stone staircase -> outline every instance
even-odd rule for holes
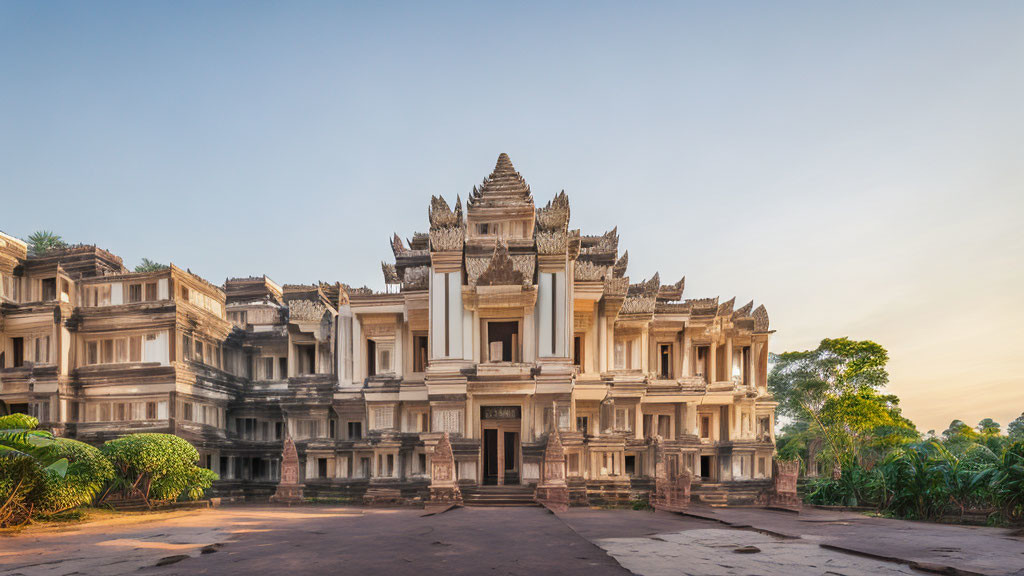
[[[738,506],[757,506],[757,498],[771,483],[767,480],[754,480],[752,481],[703,482],[691,486],[691,501],[701,503],[713,507]]]
[[[527,506],[534,507],[539,505],[534,501],[534,488],[528,485],[505,485],[501,486],[484,486],[462,487],[462,493],[464,506],[487,507],[508,507]]]

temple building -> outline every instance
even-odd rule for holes
[[[131,432],[154,431],[178,433],[199,447],[203,464],[222,475],[217,491],[228,497],[259,499],[271,495],[281,474],[282,442],[293,439],[306,497],[343,498],[372,502],[413,502],[428,498],[433,450],[441,440],[454,461],[455,480],[470,504],[496,485],[512,494],[540,483],[546,447],[556,438],[571,504],[615,504],[646,497],[653,490],[656,468],[693,477],[694,496],[725,502],[772,477],[775,405],[766,387],[770,330],[766,309],[712,298],[684,299],[684,279],[663,285],[658,274],[639,280],[628,277],[628,253],[619,253],[617,230],[590,236],[570,227],[570,198],[562,191],[538,209],[528,185],[503,153],[491,174],[463,201],[430,200],[428,230],[390,240],[395,262],[383,262],[384,291],[333,284],[282,286],[265,277],[230,279],[220,288],[174,266],[157,272],[129,273],[116,255],[87,245],[34,256],[20,240],[0,234],[0,412],[27,411],[58,433],[92,442]]]

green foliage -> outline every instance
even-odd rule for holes
[[[13,414],[0,417],[0,527],[23,523],[30,520],[39,503],[46,498],[48,481],[62,479],[68,469],[68,460],[54,449],[54,437],[47,431],[36,430],[38,419],[24,414]]]
[[[59,235],[47,230],[41,230],[33,233],[27,238],[28,248],[31,253],[35,255],[42,255],[53,250],[58,249],[65,248],[67,245]]]
[[[1011,440],[1016,441],[1024,440],[1024,412],[1019,417],[1012,421],[1007,427],[1007,435]]]
[[[775,400],[779,401],[779,414],[792,420],[779,438],[780,454],[803,457],[811,467],[818,464],[809,460],[812,456],[825,462],[838,462],[843,468],[856,461],[863,465],[879,460],[893,448],[921,440],[912,422],[901,416],[898,397],[879,392],[889,382],[886,367],[888,355],[884,347],[871,341],[854,341],[847,338],[824,339],[816,350],[784,353],[774,356],[775,364],[768,378],[769,388]]]
[[[146,500],[170,501],[180,498],[199,499],[218,477],[213,472],[197,467],[198,453],[187,441],[172,435],[158,434],[129,435],[109,442],[100,449],[71,439],[55,438],[48,432],[37,430],[38,420],[23,413],[0,417],[0,527],[23,523],[41,515],[55,515],[92,502],[110,489],[141,495]]]
[[[151,260],[147,258],[142,258],[140,263],[134,268],[134,272],[138,273],[151,272],[167,269],[168,266]]]
[[[806,418],[808,411],[817,412],[830,398],[867,389],[876,390],[888,384],[888,374],[885,367],[888,360],[887,351],[879,344],[869,341],[854,341],[847,338],[823,339],[817,349],[803,352],[788,352],[772,356],[775,363],[768,379],[768,386],[773,396],[779,403],[779,415],[797,419]]]
[[[809,486],[807,500],[814,504],[823,505],[857,507],[870,506],[876,506],[880,499],[882,481],[877,470],[869,471],[851,463],[843,469],[840,478],[834,480],[830,477],[814,479]]]
[[[874,507],[895,516],[923,520],[936,520],[956,514],[961,519],[968,510],[997,510],[1004,521],[1019,522],[1024,518],[1024,441],[1010,445],[999,458],[982,444],[975,444],[972,448],[956,453],[937,440],[906,445],[894,450],[877,466],[869,470],[853,462],[843,468],[840,479],[825,478],[812,480],[807,499],[812,504]]]
[[[1001,426],[991,418],[985,418],[979,422],[976,428],[982,437],[994,436],[999,434],[1001,430]]]
[[[101,450],[115,468],[114,490],[141,497],[148,505],[152,500],[163,501],[172,501],[183,495],[193,499],[199,498],[217,477],[212,472],[202,471],[195,465],[199,456],[195,448],[186,441],[174,435],[162,434],[134,434],[106,442]]]
[[[991,488],[994,501],[1001,509],[1003,516],[1014,523],[1024,520],[1024,441],[1019,441],[1008,446],[1002,455],[1000,461],[991,473],[992,481]]]
[[[86,443],[64,438],[56,438],[52,447],[54,453],[67,459],[70,463],[65,476],[48,475],[46,493],[40,502],[40,507],[47,513],[51,514],[92,503],[114,477],[114,468],[98,449]]]

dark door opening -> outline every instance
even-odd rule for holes
[[[483,434],[484,446],[484,465],[483,484],[488,485],[496,485],[498,474],[498,431],[495,429],[485,429]]]
[[[372,340],[367,340],[367,372],[368,376],[373,376],[377,374],[376,365],[376,343]]]
[[[315,373],[316,358],[315,357],[315,345],[297,345],[298,367],[297,373],[300,375],[307,375]]]
[[[713,460],[712,456],[700,456],[700,474],[702,480],[711,480],[715,477],[712,475],[714,474],[712,466]]]
[[[12,366],[16,368],[22,366],[24,362],[24,339],[21,337],[12,338]]]
[[[512,432],[504,432],[504,482],[506,485],[519,483],[519,476],[517,463],[518,445],[518,433]]]
[[[574,344],[573,355],[574,365],[578,368],[582,368],[582,337],[577,334],[574,338]]]
[[[671,370],[671,345],[664,344],[660,346],[660,377],[663,379],[668,379],[672,377]]]
[[[512,321],[508,322],[488,322],[487,327],[488,349],[488,357],[490,362],[510,362],[517,361],[518,335],[518,322]]]

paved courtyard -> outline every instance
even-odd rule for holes
[[[752,509],[694,509],[690,515],[618,510],[573,509],[557,516],[541,508],[464,508],[426,517],[422,510],[316,506],[293,508],[238,506],[210,510],[134,515],[57,528],[32,528],[18,535],[0,537],[0,574],[47,575],[90,574],[258,574],[270,572],[296,574],[522,574],[654,575],[771,574],[924,574],[921,570],[968,574],[1024,574],[1024,540],[1003,529],[944,526],[869,518],[854,514],[809,511],[800,515]]]

